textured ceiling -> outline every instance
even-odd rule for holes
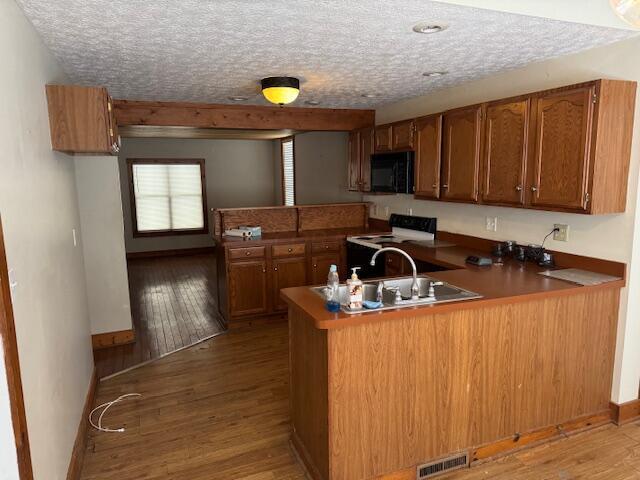
[[[322,107],[370,108],[542,60],[621,40],[635,34],[626,30],[611,29],[420,0],[41,0],[16,0],[74,83],[90,85],[105,85],[114,97],[123,99],[230,103],[227,96],[246,95],[250,104],[265,104],[259,93],[258,79],[266,76],[289,75],[302,78],[301,95],[295,105],[303,106],[305,100],[318,100]],[[448,23],[450,28],[440,33],[424,35],[414,33],[411,26],[424,20]],[[451,73],[443,77],[427,79],[422,72],[444,70]],[[362,98],[364,93],[375,94],[376,98]]]

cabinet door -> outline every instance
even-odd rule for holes
[[[375,127],[375,152],[384,152],[392,150],[392,127],[389,123],[388,125],[382,125]]]
[[[385,276],[399,276],[404,274],[412,270],[408,264],[407,260],[401,255],[397,253],[389,252],[385,252]]]
[[[422,197],[437,199],[440,195],[441,142],[442,124],[442,115],[435,115],[416,120],[415,145],[415,194]]]
[[[353,131],[349,133],[348,148],[348,191],[360,191],[360,131]]]
[[[487,108],[486,113],[483,162],[483,186],[482,198],[484,203],[490,203],[520,205],[524,204],[524,193],[526,169],[529,109],[530,99],[516,102],[490,104]]]
[[[587,189],[589,170],[589,144],[591,137],[594,87],[585,87],[545,96],[538,99],[536,113],[536,142],[530,203],[535,206],[581,210],[587,209]]]
[[[392,129],[392,150],[409,150],[414,148],[414,124],[413,120],[393,124]]]
[[[240,262],[231,262],[229,265],[228,275],[229,293],[229,308],[231,316],[238,316],[263,313],[267,312],[267,286],[266,263],[263,259],[254,261]]]
[[[306,261],[304,257],[298,258],[286,258],[274,259],[272,263],[272,298],[274,310],[287,310],[287,304],[280,297],[280,290],[284,288],[302,286],[306,284]]]
[[[320,284],[325,284],[327,280],[329,269],[332,264],[339,266],[340,264],[340,253],[335,253],[331,254],[312,256],[311,284],[315,285]]]
[[[481,109],[480,105],[447,113],[443,117],[444,129],[443,179],[441,181],[441,195],[443,199],[452,200],[476,202],[478,198],[478,178],[479,172]]]
[[[371,189],[371,156],[373,152],[374,132],[374,128],[370,128],[360,131],[360,137],[360,190],[364,192],[369,192]]]

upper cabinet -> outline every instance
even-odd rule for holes
[[[621,213],[625,211],[637,82],[611,80],[597,80],[583,83],[465,107],[416,119],[375,127],[375,151],[415,150],[415,194],[416,198],[497,205],[534,209],[593,214]]]
[[[48,104],[52,149],[68,153],[112,154],[118,153],[120,146],[120,140],[115,119],[112,99],[105,88],[99,87],[86,87],[62,85],[46,85],[46,91]]]
[[[486,106],[484,132],[484,147],[482,167],[482,202],[486,203],[510,205],[523,205],[525,200],[525,188],[527,165],[527,148],[530,105],[530,99],[525,99],[518,101],[504,101],[491,103]]]
[[[532,206],[581,210],[587,210],[589,200],[588,183],[594,106],[597,100],[594,85],[581,88],[543,95],[536,99],[536,141],[532,165],[533,175],[530,186],[530,202]]]
[[[476,202],[478,198],[478,179],[480,160],[481,122],[482,106],[474,106],[444,113],[443,124],[443,148],[441,194],[441,199],[467,202]]]
[[[375,152],[386,152],[392,150],[392,125],[380,125],[375,127]]]
[[[374,129],[371,127],[350,132],[349,136],[348,159],[348,187],[349,191],[358,191],[367,192],[371,190],[371,174],[370,159],[374,146]]]
[[[375,127],[375,133],[374,148],[375,152],[380,153],[395,151],[412,150],[414,147],[414,134],[415,126],[413,120],[407,120],[391,124],[379,125]]]
[[[430,199],[438,199],[440,195],[441,148],[442,142],[442,115],[439,114],[421,118],[415,120],[415,196]]]

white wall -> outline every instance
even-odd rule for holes
[[[348,191],[347,164],[348,132],[307,132],[295,135],[295,164],[296,202],[301,205],[308,204],[355,202],[361,201],[361,194]],[[276,140],[274,147],[274,161],[276,172],[275,193],[278,205],[282,203],[280,142]]]
[[[498,240],[511,239],[521,242],[539,243],[555,222],[570,224],[570,241],[566,243],[549,240],[547,246],[551,249],[630,263],[633,250],[636,257],[640,256],[639,241],[634,242],[634,224],[637,225],[636,204],[640,157],[640,108],[636,105],[635,121],[626,213],[618,215],[591,216],[524,210],[519,209],[414,200],[410,195],[382,196],[370,196],[364,197],[378,206],[373,216],[385,218],[385,206],[392,212],[405,213],[407,208],[412,208],[414,215],[437,216],[439,221],[439,229]],[[381,107],[376,112],[376,123],[382,123],[404,119],[498,98],[600,78],[611,78],[640,81],[640,62],[636,61],[640,45],[640,38],[634,38],[620,43],[561,58],[546,61],[448,89],[429,95]],[[629,296],[629,291],[637,292],[640,287],[640,273],[638,266],[634,264],[629,279],[629,288],[624,290],[622,296],[614,384],[611,399],[621,403],[637,398],[640,375],[640,298],[637,294]],[[498,216],[498,232],[486,232],[484,225],[486,216]]]
[[[214,245],[211,235],[192,235],[134,238],[132,234],[131,209],[128,175],[126,165],[126,158],[204,158],[208,208],[264,206],[275,205],[274,184],[273,141],[267,140],[174,139],[137,139],[125,138],[119,158],[126,247],[127,252],[133,252],[202,247]]]
[[[66,77],[13,0],[0,0],[0,57],[2,61],[0,80],[0,141],[2,148],[0,175],[0,204],[9,268],[14,270],[18,284],[13,293],[13,303],[27,419],[35,479],[60,480],[65,478],[93,367],[83,262],[81,246],[73,247],[72,229],[80,230],[73,157],[51,151],[47,108],[44,85],[50,82],[64,82]]]
[[[82,244],[91,330],[92,334],[127,330],[132,328],[124,237],[123,214],[121,202],[119,169],[117,157],[105,156],[75,156],[75,170],[83,240]]]
[[[0,354],[0,480],[19,480],[19,476],[14,434],[10,408],[10,402],[4,360],[4,355]],[[0,352],[3,352],[2,341],[0,337]]]

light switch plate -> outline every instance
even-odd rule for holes
[[[486,217],[486,230],[495,232],[497,229],[498,217]]]
[[[554,232],[553,239],[556,241],[568,242],[569,238],[569,225],[565,224],[554,224],[554,229],[559,229],[555,231]]]

